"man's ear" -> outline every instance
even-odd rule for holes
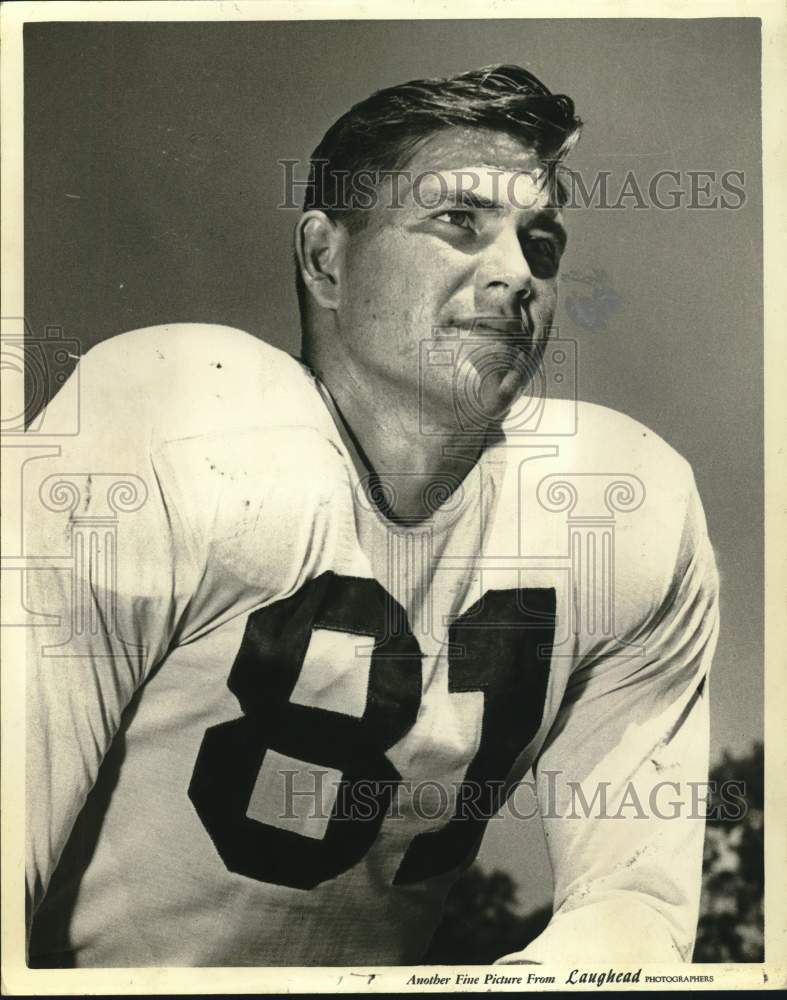
[[[307,289],[322,307],[335,310],[339,304],[341,271],[345,234],[343,227],[329,219],[325,213],[319,210],[310,210],[301,217],[295,229],[295,250],[302,279]]]

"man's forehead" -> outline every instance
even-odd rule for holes
[[[513,136],[485,129],[452,127],[432,135],[420,145],[406,167],[405,203],[414,203],[421,208],[430,208],[443,202],[461,200],[457,196],[470,195],[482,205],[530,209],[543,208],[549,201],[546,170],[535,151]]]
[[[467,127],[450,127],[437,132],[421,143],[408,164],[408,169],[426,171],[452,171],[476,167],[508,172],[532,171],[539,166],[539,158],[532,148],[510,134],[491,130]]]

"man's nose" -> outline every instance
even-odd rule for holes
[[[523,301],[529,297],[533,278],[516,231],[512,228],[505,227],[488,247],[476,275],[476,290],[478,305],[492,314],[502,313],[515,314]]]

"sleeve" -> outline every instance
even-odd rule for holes
[[[26,894],[28,926],[43,897],[75,821],[95,781],[102,760],[121,725],[122,713],[150,671],[164,656],[176,634],[182,609],[178,595],[189,590],[183,577],[191,574],[149,445],[149,421],[131,392],[127,401],[116,399],[124,375],[108,366],[100,347],[80,361],[81,431],[72,437],[61,436],[49,454],[27,463],[23,471],[25,571],[25,601],[31,622],[26,633]],[[48,407],[47,422],[57,427],[59,407],[70,405],[66,385]]]
[[[628,640],[641,648],[640,656],[617,654],[581,663],[572,673],[561,708],[536,765],[536,786],[555,883],[553,917],[545,930],[522,951],[499,958],[499,963],[628,962],[690,961],[699,911],[708,763],[708,675],[718,633],[718,579],[701,505],[693,483],[678,556],[667,595]]]

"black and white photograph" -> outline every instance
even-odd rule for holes
[[[770,3],[653,13],[598,4],[545,17],[519,3],[478,9],[208,3],[21,3],[3,7],[3,821],[4,993],[445,992],[777,988],[785,986],[783,769],[783,551],[783,423],[765,404],[779,405],[783,287],[784,200],[774,202],[772,91],[785,82],[785,9]]]

